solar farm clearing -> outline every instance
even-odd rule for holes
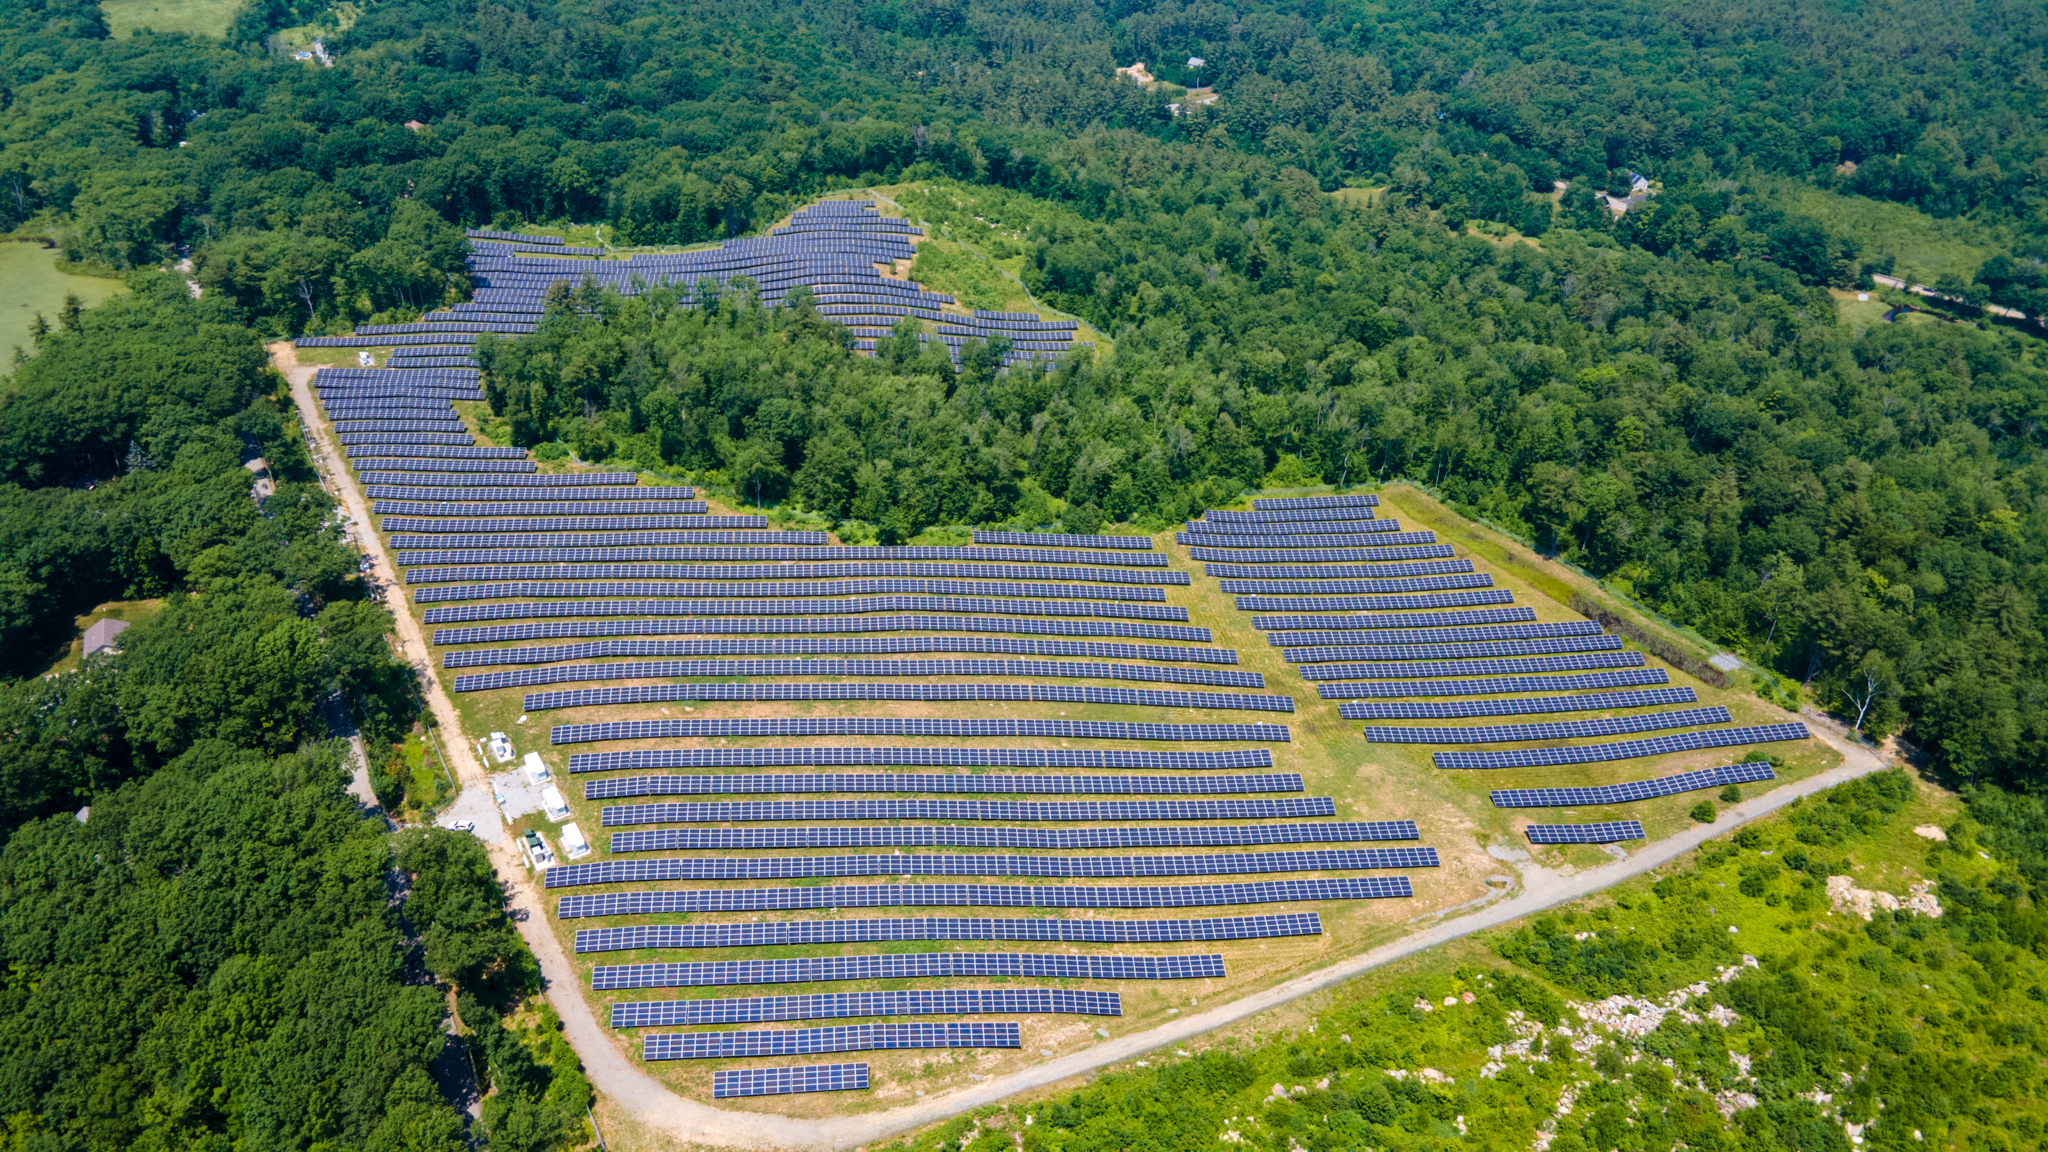
[[[1693,803],[1732,784],[1751,792],[1832,767],[1838,756],[1782,711],[1740,689],[1707,685],[1568,609],[1585,581],[1459,519],[1415,489],[1247,499],[1156,535],[982,531],[962,547],[851,547],[822,532],[784,531],[710,493],[532,456],[485,440],[455,404],[482,398],[464,349],[477,331],[530,332],[550,283],[580,275],[616,285],[750,275],[771,300],[803,284],[863,341],[902,315],[940,316],[941,332],[1009,334],[1013,366],[1066,351],[1060,322],[1011,313],[966,317],[874,270],[910,251],[915,226],[835,200],[801,211],[767,237],[689,253],[615,261],[512,233],[474,236],[477,300],[396,330],[317,339],[433,349],[416,367],[323,369],[315,379],[323,421],[373,506],[377,540],[404,573],[402,610],[422,625],[471,743],[546,799],[512,828],[533,850],[554,930],[619,1050],[686,1097],[797,1116],[885,1109],[1145,1028],[1200,1003],[1225,1001],[1399,937],[1419,921],[1514,891],[1518,861],[1579,869],[1685,825]]]

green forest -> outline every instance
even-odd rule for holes
[[[454,1026],[490,1094],[475,1133],[499,1150],[581,1142],[588,1084],[544,1009],[481,852],[466,837],[393,832],[359,816],[323,708],[338,699],[378,747],[414,732],[419,704],[316,476],[266,341],[406,319],[466,296],[463,227],[572,231],[617,246],[686,245],[757,233],[818,194],[873,188],[1106,338],[1100,358],[1003,371],[998,348],[969,347],[958,370],[903,329],[867,358],[800,299],[766,310],[742,282],[695,308],[668,294],[561,293],[536,336],[479,345],[492,417],[508,441],[695,482],[856,541],[904,541],[971,524],[1163,527],[1254,488],[1418,482],[1772,672],[1775,693],[1912,744],[1971,807],[1939,863],[1948,918],[1818,934],[1723,991],[1760,1040],[1759,1106],[1723,1119],[1693,1093],[1719,1034],[1651,1035],[1672,1077],[1614,1067],[1549,1147],[1843,1147],[1802,1097],[1845,1069],[1844,1118],[1907,1108],[1972,1147],[2037,1147],[2042,1131],[1986,1121],[2037,1082],[2040,1010],[2005,993],[2038,987],[2048,790],[2048,344],[2048,124],[2042,117],[2048,11],[1998,0],[1890,7],[1857,0],[1593,0],[1589,3],[698,0],[689,4],[248,0],[215,36],[110,31],[98,6],[73,0],[0,0],[0,235],[53,243],[68,266],[126,278],[129,291],[94,307],[48,300],[0,379],[0,1107],[9,1150],[457,1148],[466,1128],[429,1071]],[[1411,1077],[1291,1094],[1343,1072],[1403,1066],[1444,1021],[1404,989],[1277,1047],[1098,1082],[1022,1133],[1046,1148],[1141,1147],[1184,1131],[1282,1147],[1442,1147],[1503,1096],[1466,1104]],[[1507,941],[1472,975],[1474,1042],[1563,998],[1665,993],[1728,962],[1721,945],[1671,963],[1559,944],[1579,931],[1670,931],[1701,896],[1692,882]],[[1809,920],[1815,879],[1895,821],[1883,812],[1820,834],[1786,821],[1808,865],[1731,840],[1688,872]],[[1836,968],[1897,980],[1948,964],[1941,1020],[1885,993],[1886,1016],[1829,1026]],[[113,656],[44,677],[96,604],[162,601]],[[279,34],[320,20],[335,65],[292,59]],[[1229,1128],[1279,1080],[1291,1091],[1250,1130]],[[1939,299],[1881,290],[1873,275],[1928,280]],[[1137,1100],[1186,1101],[1184,1119],[1138,1119]],[[1914,1098],[1964,1057],[1991,1070]],[[1536,1091],[1534,1065],[1485,1089]],[[259,457],[277,492],[250,498]],[[1142,58],[1158,85],[1115,75]]]

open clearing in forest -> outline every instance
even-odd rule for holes
[[[224,35],[232,21],[240,0],[102,0],[100,7],[113,37],[126,37],[132,32],[146,28],[157,33],[185,33],[216,37]]]
[[[56,268],[62,252],[33,242],[0,243],[0,355],[10,355],[15,346],[32,352],[31,325],[38,311],[53,328],[66,294],[76,294],[86,307],[94,306],[127,289],[121,280],[68,274]]]

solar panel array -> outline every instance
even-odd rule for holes
[[[884,736],[953,737],[1003,737],[1170,741],[1289,741],[1289,728],[1278,724],[1169,724],[1044,720],[966,720],[923,718],[802,718],[702,720],[675,719],[560,725],[550,730],[550,741],[556,745],[615,740],[731,737]]]
[[[607,861],[553,866],[543,876],[548,888],[617,883],[648,883],[672,881],[807,879],[908,875],[965,876],[1019,876],[1049,878],[1121,878],[1438,867],[1439,861],[1434,847],[1318,850],[1283,852],[1110,857],[1002,856],[984,854],[910,855],[895,854],[841,857],[693,858]]]
[[[719,1099],[868,1089],[870,1082],[867,1063],[842,1063],[838,1064],[793,1067],[719,1070],[713,1073],[713,1099]]]
[[[1119,705],[1291,713],[1294,709],[1293,697],[1049,685],[841,683],[835,684],[703,684],[636,686],[531,693],[524,696],[523,709],[529,712],[560,708],[631,703],[730,700],[755,701],[819,700],[992,701]]]
[[[774,307],[805,287],[818,314],[848,327],[868,349],[907,316],[936,328],[917,337],[958,356],[974,340],[996,341],[1008,366],[1076,350],[1075,322],[957,308],[951,298],[876,273],[876,263],[913,258],[920,230],[859,203],[831,201],[798,211],[786,226],[706,250],[612,258],[550,238],[471,232],[472,301],[304,346],[393,348],[386,369],[321,369],[313,384],[439,646],[459,692],[526,690],[524,709],[768,700],[953,700],[1115,708],[1293,712],[1293,696],[1272,693],[1164,591],[1191,583],[1147,537],[977,530],[970,546],[839,547],[823,532],[777,530],[764,515],[716,515],[694,489],[641,484],[636,474],[544,466],[519,449],[481,443],[462,404],[485,400],[472,349],[480,332],[517,339],[537,329],[548,293],[567,283],[631,293],[668,284],[688,307],[739,289]],[[838,715],[569,723],[549,729],[553,745],[622,740],[672,745],[570,755],[611,836],[602,857],[547,870],[548,886],[642,884],[647,890],[563,896],[559,916],[594,917],[927,905],[1154,909],[1409,897],[1407,870],[1438,866],[1412,821],[1338,822],[1332,799],[1305,795],[1301,775],[1269,771],[1286,725],[1052,719],[981,720]],[[1378,519],[1367,500],[1310,501],[1188,525],[1192,534],[1222,536],[1249,594],[1464,594],[1492,584],[1432,535]],[[930,918],[599,926],[576,933],[578,951],[876,944],[922,940],[1041,940],[1084,946],[1320,934],[1315,914],[1292,913],[1201,919]],[[1222,957],[925,953],[598,968],[594,988],[1045,973],[1047,979],[1185,979],[1223,976]],[[858,993],[617,1005],[619,1027],[665,1027],[888,1015],[1121,1011],[1115,994],[1045,988]],[[1018,1043],[1017,1025],[898,1025],[647,1037],[649,1060]],[[724,740],[763,736],[801,744],[830,736],[1218,744],[1207,751],[970,747],[722,747]],[[1255,547],[1327,530],[1377,567],[1341,573],[1260,571]],[[865,1065],[721,1072],[718,1096],[865,1086]],[[1069,884],[1178,876],[1215,878],[1195,885]],[[802,883],[910,876],[939,883]],[[1055,884],[952,883],[1001,876]],[[1250,852],[1254,845],[1340,845]],[[960,773],[861,771],[902,766]],[[869,854],[815,855],[837,845]]]
[[[1531,843],[1550,845],[1577,844],[1604,844],[1645,839],[1646,833],[1640,821],[1631,820],[1599,823],[1546,825],[1531,824],[1524,830]]]
[[[530,664],[610,657],[710,657],[832,655],[878,655],[944,652],[989,653],[1025,656],[1174,661],[1211,664],[1237,664],[1239,655],[1232,649],[955,637],[923,638],[875,638],[790,640],[710,640],[674,641],[612,640],[560,646],[478,650],[444,653],[443,668],[454,668],[510,664]],[[1263,687],[1263,677],[1247,686]]]
[[[1788,723],[1702,732],[1688,732],[1642,740],[1595,745],[1478,752],[1439,752],[1433,754],[1438,768],[1475,769],[1561,765],[1619,760],[1738,745],[1803,740],[1811,737],[1804,724]]]
[[[654,851],[719,851],[812,848],[937,847],[1063,851],[1140,848],[1245,847],[1270,844],[1396,841],[1420,838],[1414,821],[1396,821],[1220,826],[1085,828],[976,827],[957,825],[900,825],[880,827],[687,828],[615,833],[610,848],[614,854]]]
[[[1105,750],[901,747],[803,747],[750,749],[728,748],[643,750],[605,753],[577,753],[568,758],[571,773],[631,770],[816,766],[820,767],[904,765],[985,768],[1078,768],[1155,769],[1181,772],[1232,769],[1271,768],[1273,755],[1267,749],[1242,749],[1217,752],[1170,752]]]
[[[1323,934],[1322,921],[1317,913],[1283,913],[1266,915],[1193,919],[1016,918],[939,917],[756,922],[740,924],[664,924],[577,930],[573,949],[579,954],[660,949],[806,946],[826,944],[956,940],[1007,940],[1072,943],[1170,943],[1280,938]]]
[[[607,828],[652,823],[823,820],[998,820],[1043,821],[1293,819],[1334,816],[1334,801],[1323,797],[1294,797],[1277,799],[1178,801],[1082,801],[1036,802],[972,800],[872,800],[679,802],[603,808],[600,823]]]
[[[794,1056],[891,1049],[1014,1048],[1021,1047],[1019,1027],[1016,1023],[941,1023],[863,1024],[769,1031],[653,1034],[643,1038],[642,1058],[648,1061],[750,1057]]]
[[[1013,953],[940,952],[739,961],[681,962],[595,966],[591,978],[592,991],[615,991],[646,988],[744,986],[751,985],[932,978],[1033,978],[1135,980],[1220,978],[1227,975],[1223,957],[1217,954],[1159,957]]]
[[[1305,679],[1320,680],[1327,676],[1346,677],[1361,680],[1406,680],[1426,676],[1509,675],[1530,673],[1582,671],[1605,668],[1641,666],[1645,661],[1640,652],[1613,652],[1501,660],[1424,661],[1334,665],[1301,668]],[[1324,699],[1344,699],[1352,695],[1355,684],[1321,683],[1317,690]]]
[[[994,1014],[1122,1016],[1121,999],[1116,992],[1039,988],[1018,989],[966,989],[831,993],[741,998],[630,1002],[613,1004],[610,1019],[612,1028],[682,1027],[889,1016]]]
[[[1777,778],[1767,762],[1748,762],[1688,772],[1661,778],[1600,787],[1514,789],[1493,790],[1489,795],[1497,808],[1598,806],[1636,801],[1737,784],[1765,781]]]
[[[1622,709],[1697,702],[1692,687],[1665,687],[1646,690],[1487,700],[1440,700],[1394,703],[1370,703],[1348,702],[1340,705],[1340,715],[1347,719],[1374,720],[1416,719],[1444,720],[1496,716]]]
[[[1727,707],[1715,707],[1659,712],[1632,716],[1485,727],[1433,728],[1366,727],[1365,734],[1368,741],[1390,743],[1467,744],[1593,738],[1703,724],[1722,724],[1732,722]]]
[[[782,794],[888,792],[896,793],[1166,795],[1229,794],[1268,792],[1300,792],[1305,787],[1299,773],[1210,776],[1133,776],[930,774],[861,774],[644,776],[612,778],[585,783],[585,799],[596,800],[662,795]]]
[[[1210,642],[1213,636],[1208,628],[1085,620],[984,618],[911,615],[887,615],[863,618],[715,618],[570,621],[464,629],[444,629],[434,633],[435,644],[461,644],[599,636],[705,634],[807,634],[916,631],[1002,633],[1077,636],[1098,636],[1167,641]]]

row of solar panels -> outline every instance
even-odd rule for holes
[[[1096,749],[889,747],[811,747],[787,748],[730,748],[668,749],[572,754],[568,760],[570,773],[691,768],[903,766],[995,768],[1095,768],[1164,770],[1180,772],[1272,767],[1272,753],[1265,749],[1239,749],[1211,752],[1102,750]]]
[[[680,889],[560,896],[555,914],[561,919],[674,914],[812,910],[850,908],[975,907],[1111,909],[1168,909],[1221,907],[1258,904],[1409,898],[1414,894],[1407,876],[1352,877],[1165,886],[937,884],[811,885],[762,888]]]
[[[873,638],[792,640],[712,640],[690,641],[613,640],[559,646],[477,650],[444,653],[443,667],[452,668],[622,657],[699,657],[909,654],[943,652],[996,653],[1017,656],[1074,657],[1224,664],[1237,664],[1239,655],[1232,649],[960,637],[893,637]]]
[[[725,521],[751,522],[751,518],[708,517],[706,502],[691,500],[649,499],[643,491],[633,496],[603,497],[602,490],[553,492],[554,500],[532,500],[538,493],[505,493],[508,498],[498,502],[461,503],[452,501],[443,494],[421,489],[422,495],[414,499],[375,499],[377,493],[365,493],[376,500],[371,510],[384,516],[488,518],[503,517],[578,517],[587,516],[680,518],[678,527],[716,529],[728,526]],[[783,532],[760,533],[767,543],[790,538]],[[456,527],[452,531],[470,531],[475,529]]]
[[[1101,617],[1149,620],[1185,621],[1188,617],[1186,608],[1115,603],[996,600],[969,597],[879,596],[839,600],[682,600],[488,604],[427,609],[423,620],[428,624],[555,616],[754,615],[786,615],[809,616],[887,612],[951,612],[1033,616]]]
[[[871,1024],[755,1032],[653,1034],[643,1038],[642,1058],[648,1061],[808,1055],[860,1051],[906,1049],[1020,1048],[1019,1026],[1013,1023],[971,1023]]]
[[[1245,847],[1278,844],[1371,842],[1419,839],[1418,826],[1411,820],[1293,824],[1098,827],[1080,828],[980,827],[965,825],[923,825],[726,828],[672,828],[618,832],[612,836],[611,851],[616,854],[658,851],[735,851],[840,848],[967,848],[1072,852],[1088,850],[1151,848]]]
[[[870,1084],[869,1067],[865,1062],[793,1067],[718,1070],[713,1075],[713,1099],[743,1098],[867,1089]]]
[[[1497,808],[1565,807],[1600,806],[1631,802],[1738,784],[1774,780],[1776,775],[1769,763],[1756,761],[1698,770],[1655,779],[1598,787],[1520,789],[1494,789],[1489,796]]]
[[[418,558],[401,551],[400,564],[409,566],[416,564],[682,560],[772,562],[865,562],[892,561],[1011,562],[1165,568],[1168,559],[1162,554],[1124,553],[980,547],[888,546],[681,547],[659,550],[642,550],[651,545],[696,545],[702,538],[687,531],[674,531],[651,538],[615,542],[611,536],[499,535],[479,536],[473,541],[450,540],[443,537],[414,538],[394,537],[393,547],[401,550],[427,548],[439,550],[432,556]],[[1123,582],[1184,584],[1186,573],[1164,572],[1127,577]]]
[[[637,485],[637,476],[631,472],[615,473],[585,473],[537,474],[512,477],[493,477],[487,482],[496,487],[577,489],[589,487],[604,488]],[[459,475],[437,476],[387,475],[365,468],[359,468],[359,481],[365,485],[404,484],[463,490],[477,482]],[[676,498],[687,499],[695,497],[694,487],[679,487],[672,490],[644,489],[640,491],[672,492]],[[746,517],[764,528],[767,522],[765,516]]]
[[[481,533],[500,532],[509,534],[685,531],[694,533],[688,539],[706,545],[802,543],[804,537],[822,534],[787,531],[726,531],[700,527],[705,517],[699,514],[584,516],[571,515],[524,517],[506,514],[504,519],[491,520],[443,518],[429,506],[420,506],[429,510],[418,515],[390,516],[382,525],[390,533]]]
[[[1306,580],[1229,579],[1220,581],[1220,590],[1226,593],[1243,593],[1238,602],[1240,607],[1257,606],[1246,602],[1265,596],[1290,595],[1373,594],[1434,591],[1493,587],[1493,577],[1486,573],[1455,573],[1401,578]]]
[[[1340,705],[1340,715],[1347,719],[1372,720],[1412,719],[1448,720],[1480,717],[1625,709],[1697,702],[1691,687],[1662,687],[1633,691],[1591,692],[1569,695],[1478,700],[1440,700],[1391,703],[1347,703]]]
[[[632,596],[670,598],[732,599],[753,602],[786,597],[830,597],[892,595],[896,594],[982,597],[1015,596],[1063,599],[1161,603],[1167,598],[1162,588],[1080,584],[1036,584],[1001,581],[907,578],[867,578],[846,580],[734,582],[676,581],[588,581],[548,580],[423,587],[414,593],[417,602],[487,599]]]
[[[964,989],[829,993],[723,999],[703,999],[616,1003],[609,1021],[614,1028],[707,1026],[866,1017],[993,1014],[1122,1016],[1120,996],[1116,992],[1037,988],[1025,989]]]
[[[611,663],[486,673],[455,678],[454,691],[463,692],[577,681],[643,678],[761,676],[995,676],[1109,679],[1251,688],[1266,687],[1260,673],[1075,662],[982,660],[827,660],[706,660]]]
[[[591,982],[592,991],[618,991],[647,988],[712,987],[932,978],[1034,978],[1124,980],[1213,979],[1227,975],[1222,955],[1138,956],[963,952],[929,952],[855,956],[830,956],[738,961],[678,962],[594,966]]]
[[[1383,645],[1406,646],[1528,640],[1575,637],[1601,636],[1600,626],[1592,621],[1569,621],[1492,624],[1468,623],[1461,627],[1428,627],[1426,621],[1407,628],[1373,626],[1357,623],[1358,617],[1335,616],[1284,618],[1303,621],[1327,631],[1285,631],[1270,633],[1267,639],[1272,646]]]
[[[550,743],[559,745],[619,740],[683,739],[748,737],[887,736],[966,738],[995,737],[1161,741],[1166,742],[1290,742],[1290,731],[1285,724],[1258,722],[1247,724],[1166,724],[1098,721],[911,718],[819,717],[809,718],[717,719],[670,719],[558,725],[550,730]]]
[[[1239,711],[1294,712],[1294,700],[1289,696],[1043,685],[838,683],[834,684],[701,684],[638,686],[529,693],[522,699],[525,712],[638,703],[695,702],[718,700],[763,701],[861,700],[874,701],[961,701],[1090,704]]]
[[[1322,935],[1321,916],[1313,912],[1195,919],[1163,919],[931,917],[758,922],[742,924],[668,924],[577,930],[573,948],[578,954],[655,949],[777,947],[831,944],[956,940],[1008,940],[1072,943],[1177,943]]]
[[[805,634],[919,631],[1005,633],[1070,636],[1096,636],[1165,641],[1210,642],[1210,629],[1185,626],[1137,624],[1093,620],[1013,619],[907,615],[846,618],[789,618],[783,617],[587,620],[438,630],[434,635],[435,644],[468,644],[604,636],[650,635]]]
[[[347,455],[353,460],[377,460],[376,467],[388,469],[401,466],[394,461],[433,460],[484,460],[530,462],[523,449],[508,447],[451,446],[447,445],[376,445],[348,446]],[[407,463],[403,467],[422,467],[426,466]]]
[[[687,801],[605,807],[600,814],[604,828],[663,823],[783,822],[803,820],[933,820],[1096,822],[1114,820],[1176,820],[1295,819],[1335,816],[1334,801],[1326,796],[1207,800],[1075,801],[926,800],[922,799],[746,801]]]
[[[792,565],[572,564],[521,566],[481,565],[455,568],[421,567],[407,572],[407,584],[455,581],[634,579],[740,581],[907,577],[1012,580],[1069,580],[1109,584],[1146,585],[1182,585],[1189,582],[1185,572],[997,564],[981,565],[905,562],[821,562]],[[426,566],[444,562],[423,558],[414,562]]]
[[[1472,752],[1438,752],[1433,755],[1439,769],[1489,769],[1564,765],[1610,761],[1742,745],[1803,740],[1811,737],[1807,728],[1798,722],[1711,731],[1689,732],[1636,741],[1534,749]]]
[[[1704,708],[1664,711],[1630,716],[1485,727],[1444,728],[1366,727],[1367,741],[1385,743],[1466,744],[1595,738],[1675,728],[1698,724],[1725,724],[1733,721],[1730,712],[1723,705]]]
[[[671,795],[789,795],[807,793],[897,793],[1016,795],[1034,794],[1151,795],[1241,794],[1303,791],[1305,786],[1299,773],[1232,775],[1100,776],[1069,774],[1026,775],[966,773],[926,774],[891,773],[810,773],[802,774],[672,775],[614,777],[585,782],[584,799],[592,800]]]
[[[545,875],[546,885],[551,888],[601,884],[682,881],[779,880],[877,876],[1019,876],[1068,879],[1149,877],[1428,868],[1440,866],[1435,848],[1307,850],[1291,852],[1102,857],[889,854],[845,857],[777,857],[750,859],[725,857],[624,860],[550,868]]]

